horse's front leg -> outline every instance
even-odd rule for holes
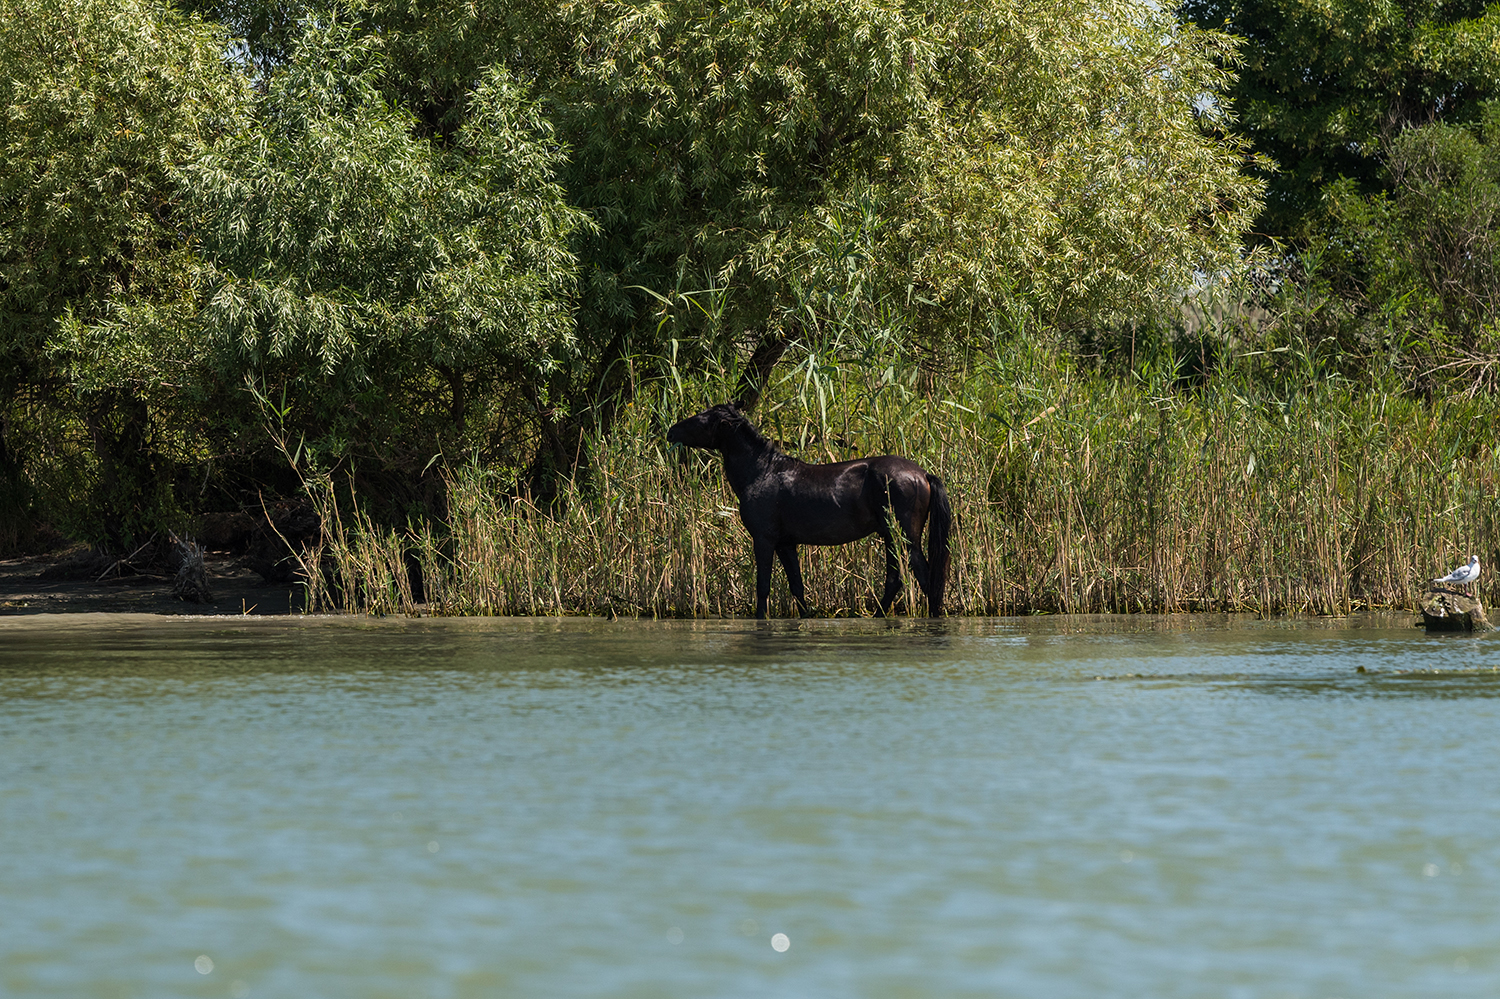
[[[806,617],[809,613],[796,545],[786,544],[776,548],[776,553],[786,573],[791,593],[797,604],[800,616]]]
[[[771,582],[771,576],[775,547],[770,541],[758,538],[754,540],[754,552],[757,572],[756,587],[757,600],[756,607],[756,619],[766,619]]]

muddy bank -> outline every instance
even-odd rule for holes
[[[96,612],[157,614],[162,615],[283,615],[301,610],[301,587],[292,582],[268,582],[239,555],[207,552],[204,562],[212,595],[212,603],[183,601],[173,595],[173,574],[146,567],[147,571],[117,570],[113,560],[92,553],[85,547],[65,551],[0,561],[0,615]]]

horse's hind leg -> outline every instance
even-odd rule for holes
[[[912,533],[907,533],[910,566],[917,581],[924,594],[930,596],[930,572],[928,562],[920,547],[920,535],[918,531],[914,537]]]
[[[809,612],[796,546],[788,544],[777,547],[776,552],[787,576],[790,591],[796,603],[801,616],[808,616]]]
[[[909,508],[898,511],[896,518],[907,546],[910,566],[914,576],[924,595],[931,601],[931,581],[929,564],[922,550],[921,539],[925,518],[919,519],[913,510]]]
[[[930,602],[932,598],[931,587],[930,569],[927,559],[921,550],[920,541],[920,531],[914,532],[902,532],[907,535],[910,565],[913,573],[923,593]]]
[[[886,567],[885,590],[878,607],[877,616],[885,617],[892,612],[893,604],[901,585],[899,562],[896,552],[895,541],[887,527],[878,531],[884,542]]]

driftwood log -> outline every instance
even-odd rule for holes
[[[172,587],[172,594],[181,600],[207,604],[213,603],[205,564],[203,548],[192,541],[172,535],[170,539],[174,547],[173,552],[177,567]]]
[[[1428,632],[1443,631],[1471,632],[1492,630],[1494,626],[1488,621],[1483,607],[1477,596],[1470,596],[1458,590],[1435,586],[1427,591],[1420,604],[1423,624]]]

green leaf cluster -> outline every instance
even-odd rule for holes
[[[1382,168],[1385,189],[1363,195],[1351,178],[1329,185],[1326,190],[1328,236],[1320,243],[1322,272],[1346,295],[1357,295],[1387,314],[1401,313],[1407,322],[1425,327],[1428,345],[1473,349],[1500,315],[1500,106],[1489,105],[1473,128],[1438,123],[1402,132],[1389,144]]]
[[[299,406],[312,406],[322,420],[302,421],[323,432],[349,422],[336,415],[357,401],[357,417],[413,415],[422,405],[422,381],[445,373],[455,423],[485,393],[505,381],[529,383],[564,365],[574,356],[571,304],[576,264],[568,243],[585,218],[569,205],[553,175],[564,154],[537,107],[503,66],[489,66],[467,96],[464,128],[447,144],[417,135],[411,112],[388,101],[379,88],[387,66],[376,40],[338,24],[308,27],[287,64],[272,76],[251,124],[182,171],[194,217],[202,303],[196,318],[218,370],[270,384],[294,385]]]
[[[230,39],[221,27],[144,0],[102,3],[91,0],[0,0],[0,430],[0,544],[18,538],[36,487],[68,495],[75,532],[120,540],[157,515],[170,491],[145,402],[164,388],[180,388],[194,353],[178,332],[166,338],[104,335],[111,345],[102,350],[91,330],[111,327],[123,308],[182,314],[181,301],[192,296],[191,218],[185,213],[178,169],[201,156],[218,137],[237,128],[251,95],[246,79],[223,58]],[[68,526],[68,513],[48,514]]]
[[[1268,183],[1265,212],[1259,224],[1262,234],[1304,242],[1318,226],[1324,186],[1347,177],[1363,195],[1383,188],[1383,147],[1403,130],[1437,121],[1463,125],[1477,120],[1484,102],[1500,96],[1500,10],[1481,0],[1186,0],[1179,9],[1185,20],[1243,38],[1239,73],[1226,93],[1238,117],[1233,127],[1275,166],[1256,170]]]

